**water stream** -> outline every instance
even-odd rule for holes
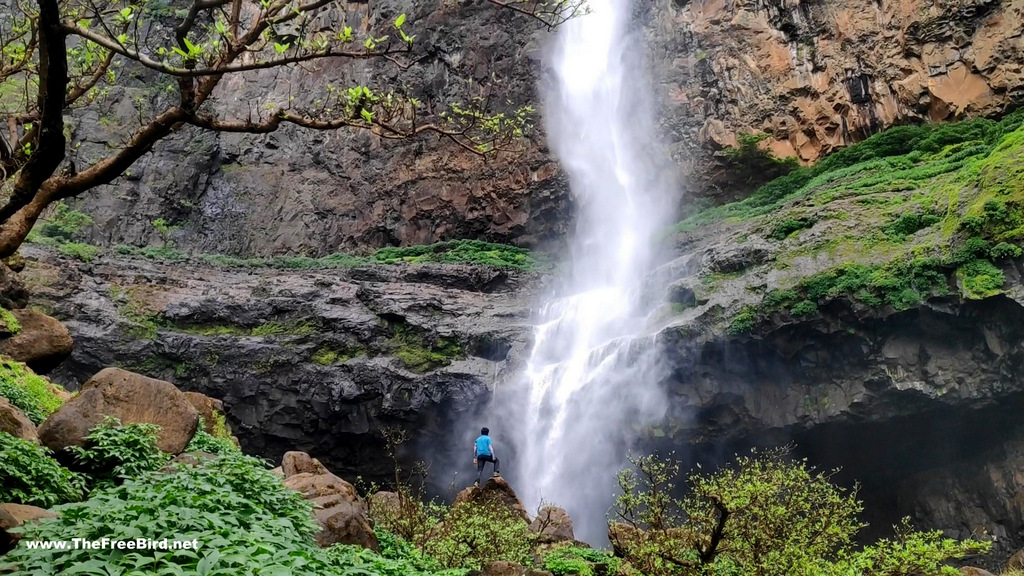
[[[631,29],[632,0],[588,0],[590,13],[561,26],[548,62],[556,80],[544,88],[546,125],[550,143],[568,175],[579,211],[567,270],[557,293],[543,307],[522,389],[515,443],[517,486],[529,509],[545,501],[567,508],[574,520],[577,538],[597,542],[604,540],[607,508],[611,505],[616,471],[625,464],[625,452],[646,424],[662,416],[664,399],[657,386],[656,363],[646,328],[648,309],[641,296],[641,283],[651,263],[654,234],[664,225],[673,188],[667,181],[656,141],[650,83],[644,78],[642,36]]]

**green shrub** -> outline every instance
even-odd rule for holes
[[[941,217],[931,214],[904,213],[883,227],[883,232],[888,236],[897,240],[901,240],[925,228],[933,226],[941,221]]]
[[[477,240],[455,240],[426,245],[382,248],[372,255],[375,262],[383,264],[439,262],[474,264],[508,268],[529,269],[537,268],[543,265],[542,261],[528,250],[510,245],[490,243]]]
[[[70,208],[62,203],[58,203],[52,217],[42,223],[39,230],[42,236],[66,241],[70,241],[80,231],[94,223],[93,219],[87,214]]]
[[[758,318],[756,309],[752,306],[745,306],[733,319],[727,329],[727,332],[733,335],[738,335],[751,332],[756,326]]]
[[[63,401],[55,392],[58,387],[34,373],[26,366],[9,358],[0,356],[0,395],[22,411],[34,424],[38,424],[62,405]]]
[[[113,485],[122,479],[136,477],[143,473],[158,469],[170,458],[157,447],[159,425],[144,423],[135,423],[123,424],[117,419],[107,415],[102,423],[92,429],[86,437],[84,447],[71,446],[66,449],[74,455],[76,464],[91,475],[91,484],[94,489]]]
[[[393,348],[393,355],[410,371],[421,373],[449,365],[452,360],[463,355],[462,349],[456,340],[445,338],[437,338],[429,340],[422,335],[414,332],[405,324],[392,324],[393,337],[389,340]]]
[[[784,449],[738,457],[734,463],[711,473],[697,472],[688,475],[686,496],[675,497],[680,469],[678,461],[648,456],[630,459],[634,467],[620,472],[616,515],[627,520],[627,529],[611,529],[613,545],[633,567],[643,573],[664,576],[702,574],[785,576],[811,574],[818,576],[890,576],[898,574],[917,574],[924,576],[958,573],[943,562],[990,549],[990,544],[968,540],[963,542],[942,538],[941,533],[901,531],[897,537],[860,548],[854,537],[865,526],[857,518],[863,507],[854,494],[832,484],[829,473],[819,472],[802,461],[793,461]]]
[[[84,262],[91,262],[100,254],[101,250],[99,247],[84,243],[70,242],[59,244],[58,248],[59,252],[65,255],[76,258]]]
[[[317,529],[311,517],[311,505],[299,493],[289,489],[257,459],[235,453],[225,454],[196,466],[176,465],[173,473],[147,472],[118,486],[98,491],[87,501],[58,507],[59,517],[17,529],[26,540],[117,539],[151,538],[158,539],[196,540],[203,545],[196,551],[184,550],[171,553],[159,550],[107,551],[101,554],[89,549],[52,550],[30,549],[22,544],[0,559],[0,566],[10,564],[27,574],[150,574],[154,575],[249,574],[274,575],[299,574],[342,574],[341,569],[332,569],[328,557],[314,545],[312,538]]]
[[[14,335],[21,331],[21,326],[19,322],[12,312],[0,306],[0,331],[9,335]]]
[[[987,260],[974,260],[965,264],[957,271],[957,275],[960,280],[964,294],[968,299],[980,299],[999,294],[1005,282],[1003,272]]]
[[[1007,259],[1020,258],[1024,252],[1019,246],[1003,242],[1001,242],[990,249],[990,256],[995,260],[1003,260]]]
[[[84,486],[83,477],[60,466],[47,449],[28,441],[17,438],[5,432],[0,432],[0,502],[24,504],[48,508],[57,504],[81,499]]]
[[[457,504],[450,509],[440,524],[424,542],[423,550],[446,568],[467,568],[478,569],[488,562],[501,560],[522,564],[529,564],[535,537],[528,529],[528,525],[518,514],[499,501],[485,501]]]
[[[622,559],[614,557],[606,551],[588,548],[583,548],[575,546],[563,546],[554,549],[543,556],[543,568],[556,576],[565,576],[576,574],[583,576],[595,576],[594,564],[606,564],[603,574],[614,575],[618,573]]]
[[[804,316],[816,313],[818,308],[815,302],[808,300],[802,300],[792,307],[790,311],[794,316]]]
[[[788,218],[777,224],[772,230],[768,237],[778,240],[782,240],[794,233],[800,230],[806,229],[811,227],[815,224],[816,220],[808,217],[805,217],[796,219]]]

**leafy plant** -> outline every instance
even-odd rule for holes
[[[785,448],[738,457],[734,464],[710,473],[699,471],[689,474],[687,496],[674,496],[680,470],[678,460],[647,455],[630,459],[633,467],[620,472],[616,516],[622,522],[611,526],[612,545],[636,568],[646,574],[673,575],[722,574],[758,574],[764,576],[788,576],[793,574],[881,576],[918,573],[924,576],[957,573],[942,562],[969,554],[986,551],[990,544],[968,540],[963,542],[942,538],[940,533],[899,532],[898,537],[859,549],[853,538],[864,525],[856,519],[863,507],[853,493],[831,484],[829,473],[819,472],[804,461],[793,461]]]
[[[497,500],[485,500],[471,503],[463,503],[453,506],[425,540],[422,549],[446,568],[462,567],[479,569],[485,563],[501,560],[528,565],[535,536],[529,532],[527,523],[513,510]]]
[[[58,246],[59,252],[65,255],[76,258],[84,262],[91,262],[100,254],[101,250],[99,247],[89,244],[74,242],[65,242]]]
[[[596,572],[594,566],[604,564],[602,574],[618,574],[622,560],[603,550],[577,547],[569,545],[553,549],[543,556],[543,568],[556,576],[567,576],[573,574],[581,576],[595,576]]]
[[[92,549],[44,550],[20,546],[0,559],[0,569],[6,563],[27,574],[208,574],[342,574],[314,544],[312,538],[317,529],[311,517],[311,505],[297,492],[288,489],[259,460],[237,453],[225,454],[196,466],[176,465],[172,473],[147,472],[118,486],[95,492],[88,501],[58,507],[59,517],[17,529],[28,540],[171,538],[181,540],[195,539],[203,545],[198,551],[130,550],[98,555]]]
[[[43,236],[70,242],[80,231],[94,223],[93,219],[88,214],[69,208],[65,203],[59,203],[54,210],[52,216],[41,225],[40,232]]]
[[[0,502],[6,502],[38,506],[48,508],[57,504],[77,500],[81,498],[85,482],[81,476],[60,466],[47,449],[4,432],[0,432]]]
[[[800,218],[788,218],[777,224],[772,230],[768,237],[778,240],[782,240],[794,233],[800,230],[806,229],[811,227],[815,224],[816,220],[808,217]]]
[[[217,414],[220,418],[219,427],[215,424],[215,434],[206,433],[203,417],[200,417],[200,422],[197,431],[184,450],[186,452],[203,452],[214,454],[236,453],[241,451],[231,439],[224,427],[223,416]]]
[[[157,446],[159,425],[144,423],[135,423],[123,424],[114,417],[106,416],[101,424],[91,429],[85,439],[85,447],[70,446],[66,449],[74,455],[76,465],[90,472],[92,488],[108,487],[125,478],[131,478],[159,468],[169,459],[169,455],[162,452]]]
[[[13,405],[19,409],[35,424],[41,423],[47,416],[55,411],[62,405],[63,401],[55,391],[58,387],[42,377],[35,374],[23,363],[16,362],[6,357],[0,356],[0,396],[4,397]]]

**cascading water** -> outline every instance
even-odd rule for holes
[[[617,471],[625,463],[623,454],[645,423],[660,417],[665,407],[658,387],[650,336],[645,333],[647,308],[641,297],[642,282],[651,260],[654,233],[666,222],[668,200],[673,192],[657,150],[649,85],[643,81],[642,46],[638,35],[630,34],[631,0],[588,0],[589,13],[562,26],[550,61],[556,80],[546,96],[546,122],[550,141],[570,179],[579,210],[568,275],[563,278],[560,293],[544,306],[525,377],[527,382],[510,403],[518,404],[513,436],[517,487],[531,509],[543,500],[565,507],[574,519],[577,537],[597,542],[603,539]]]

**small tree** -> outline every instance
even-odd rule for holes
[[[765,576],[856,574],[866,576],[894,576],[900,574],[938,575],[957,572],[942,563],[946,560],[987,550],[989,544],[973,541],[960,542],[942,538],[940,532],[915,532],[905,523],[893,540],[885,540],[858,551],[852,539],[864,525],[856,519],[862,508],[855,491],[847,491],[831,483],[831,473],[818,472],[804,461],[792,461],[784,448],[737,458],[736,463],[710,474],[697,471],[688,477],[688,494],[680,497],[673,492],[679,475],[679,463],[671,458],[663,460],[651,455],[629,459],[634,467],[619,473],[620,494],[616,508],[617,522],[613,522],[608,533],[616,550],[647,576],[726,574]]]

